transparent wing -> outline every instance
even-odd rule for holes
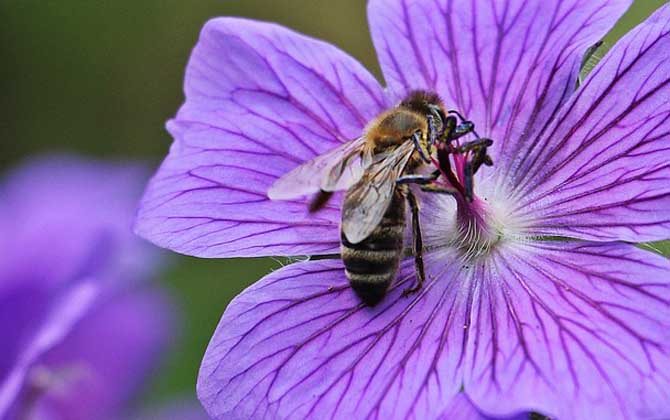
[[[358,243],[368,237],[381,221],[385,212],[391,201],[396,185],[396,180],[402,173],[414,149],[414,144],[410,142],[405,142],[385,158],[372,164],[364,173],[360,180],[352,186],[347,195],[343,206],[342,223],[342,230],[348,241],[352,243]]]
[[[299,166],[278,179],[268,190],[268,198],[275,200],[284,200],[296,198],[321,191],[334,191],[347,189],[359,179],[372,160],[370,154],[363,151],[366,140],[364,136],[357,139],[347,142]]]

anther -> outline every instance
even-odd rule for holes
[[[483,138],[471,142],[465,143],[463,145],[453,148],[456,153],[464,154],[470,151],[477,150],[483,150],[485,151],[487,147],[491,146],[493,143],[492,139]]]
[[[493,145],[493,141],[488,138],[481,138],[475,131],[474,123],[466,119],[457,111],[449,109],[445,124],[444,136],[437,143],[437,165],[443,174],[450,191],[458,191],[464,200],[471,203],[474,199],[474,175],[482,165],[492,166],[493,162],[487,152],[487,148]],[[476,140],[462,143],[459,139],[470,133],[475,136]],[[453,115],[457,116],[461,120],[459,121]]]

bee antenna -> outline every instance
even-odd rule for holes
[[[463,122],[468,121],[459,111],[455,110],[452,109],[447,111],[448,114],[453,114],[457,116]],[[479,139],[481,138],[477,132],[473,128],[472,132],[478,140]]]
[[[466,119],[459,111],[455,110],[451,109],[453,110],[448,110],[448,114],[454,114],[459,117],[462,121],[467,121]]]

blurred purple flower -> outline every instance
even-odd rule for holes
[[[227,308],[204,357],[198,385],[199,397],[214,418],[440,418],[461,390],[484,413],[506,416],[533,410],[564,419],[670,417],[670,264],[663,258],[626,243],[670,238],[670,8],[668,4],[618,42],[575,92],[578,71],[586,48],[603,38],[632,1],[370,0],[368,9],[373,38],[388,87],[386,92],[360,64],[335,47],[271,24],[232,18],[214,19],[206,25],[192,55],[185,78],[186,101],[168,127],[175,140],[166,160],[150,184],[141,205],[136,229],[144,237],[178,252],[204,257],[331,254],[339,252],[339,208],[336,201],[314,216],[306,212],[307,199],[272,203],[266,193],[274,181],[298,165],[362,133],[365,124],[413,89],[432,90],[474,122],[481,135],[495,139],[490,152],[496,165],[478,174],[474,205],[456,204],[450,196],[421,196],[428,281],[418,293],[403,299],[400,292],[415,279],[412,261],[405,262],[387,297],[374,309],[363,306],[348,286],[340,260],[297,262],[271,274],[243,292]],[[574,239],[569,241],[548,240],[550,235]]]
[[[137,394],[139,386],[154,367],[167,343],[172,327],[172,306],[161,292],[143,281],[157,268],[157,252],[133,236],[130,228],[134,214],[135,203],[147,174],[137,166],[120,166],[82,161],[74,158],[55,157],[35,160],[11,173],[0,189],[0,326],[2,345],[0,349],[0,418],[71,419],[101,419],[119,416]]]

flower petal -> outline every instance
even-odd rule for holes
[[[74,371],[70,383],[65,383],[62,392],[46,392],[38,403],[38,408],[57,417],[75,420],[116,417],[125,410],[129,402],[135,397],[151,371],[157,367],[163,353],[169,345],[169,336],[174,333],[174,308],[164,294],[152,288],[135,288],[114,293],[103,299],[99,299],[91,310],[61,343],[47,352],[39,363],[47,369]]]
[[[304,199],[290,202],[270,202],[266,192],[274,181],[300,164],[362,134],[364,125],[386,107],[383,91],[375,79],[356,61],[331,45],[303,36],[276,25],[233,18],[219,18],[207,23],[195,48],[188,66],[185,81],[186,101],[175,119],[167,125],[175,140],[166,160],[150,184],[141,205],[136,228],[139,234],[160,245],[182,253],[206,257],[315,254],[337,252],[338,242],[339,209],[334,205],[315,216],[308,216]]]
[[[580,89],[562,109],[553,125],[536,142],[537,147],[520,158],[515,169],[517,176],[512,176],[512,184],[517,185],[516,199],[521,213],[519,217],[533,220],[535,234],[558,235],[598,241],[619,240],[638,242],[660,240],[670,238],[670,104],[670,63],[667,59],[670,48],[670,5],[665,5],[642,24],[619,41],[588,77]]]
[[[580,64],[585,50],[604,36],[632,2],[628,0],[601,2],[586,0],[512,0],[503,2],[495,0],[371,0],[367,8],[374,42],[379,55],[383,72],[389,86],[399,97],[412,89],[420,88],[433,90],[440,94],[448,107],[457,109],[476,124],[479,134],[494,139],[491,153],[497,169],[510,163],[537,132],[544,129],[559,107],[574,90]]]
[[[472,403],[465,393],[461,392],[454,397],[449,404],[448,408],[440,415],[439,420],[490,420],[497,419],[501,420],[505,419],[510,420],[529,420],[529,413],[522,413],[513,417],[491,417],[484,414]]]
[[[395,284],[381,303],[373,308],[363,306],[349,286],[340,261],[324,260],[292,264],[262,279],[237,297],[226,310],[205,355],[198,380],[198,395],[210,415],[217,419],[278,418],[362,418],[375,417],[387,419],[435,418],[444,410],[462,385],[459,364],[463,360],[465,303],[472,295],[460,282],[451,281],[461,268],[452,258],[429,258],[426,265],[429,277],[421,290],[409,298],[401,297],[401,291],[413,282],[413,262],[406,261]]]
[[[86,280],[70,288],[54,301],[47,315],[37,327],[33,336],[28,339],[24,349],[17,355],[13,368],[7,372],[0,383],[0,417],[4,418],[12,408],[20,393],[29,371],[40,358],[54,347],[61,343],[70,332],[74,325],[82,319],[88,312],[93,303],[99,295],[101,290],[99,282]]]
[[[13,369],[0,378],[0,414],[25,410],[24,403],[29,402],[31,412],[40,413],[36,418],[52,418],[85,419],[117,416],[132,398],[148,372],[160,361],[158,354],[165,348],[173,310],[161,293],[148,289],[108,293],[104,291],[100,280],[86,280],[66,290],[60,298],[54,300],[46,315],[33,326],[35,331],[25,346],[15,357]],[[10,330],[14,325],[6,324]]]
[[[146,177],[143,168],[133,164],[120,165],[81,160],[73,157],[55,156],[35,159],[12,171],[0,188],[0,213],[4,219],[0,239],[0,330],[2,334],[0,349],[0,418],[4,418],[8,410],[25,409],[26,401],[37,404],[39,393],[47,391],[34,379],[36,368],[45,367],[44,371],[58,371],[60,366],[48,366],[52,354],[62,350],[73,351],[73,340],[86,326],[90,316],[101,310],[101,296],[111,290],[118,290],[140,281],[157,268],[156,250],[133,235],[131,228],[135,205]],[[103,326],[97,325],[88,343],[99,357],[110,356],[112,344],[101,350],[100,344],[105,332]],[[133,320],[134,326],[142,326],[150,319],[145,311],[140,321]],[[94,401],[93,397],[83,403],[76,394],[76,405],[81,408]],[[111,386],[104,390],[106,396],[119,394]],[[103,322],[107,328],[119,328],[119,322]],[[112,356],[117,360],[126,360],[119,350]],[[126,318],[133,310],[126,305],[122,310]],[[109,374],[105,385],[112,385],[114,375]],[[134,336],[132,342],[139,345],[143,337]],[[74,409],[68,409],[66,417],[74,418]],[[126,343],[123,350],[132,351],[134,347]],[[150,337],[157,326],[151,324],[152,330],[145,335]],[[121,330],[120,335],[133,330],[129,327]],[[138,368],[125,373],[135,375]],[[97,417],[91,414],[84,418]]]
[[[510,247],[508,252],[496,255],[491,265],[475,269],[472,275],[480,281],[479,297],[473,304],[472,330],[465,367],[465,391],[475,404],[485,411],[507,413],[519,410],[538,411],[544,414],[569,419],[614,418],[667,418],[670,413],[670,262],[662,257],[627,244],[600,244],[577,242],[544,242]]]
[[[144,167],[134,163],[114,164],[68,156],[55,155],[34,158],[10,172],[0,187],[0,214],[6,223],[0,236],[0,294],[8,293],[15,287],[22,288],[34,286],[49,292],[83,276],[108,277],[126,281],[144,277],[154,271],[159,260],[156,249],[136,237],[131,230],[136,205],[149,174]]]

